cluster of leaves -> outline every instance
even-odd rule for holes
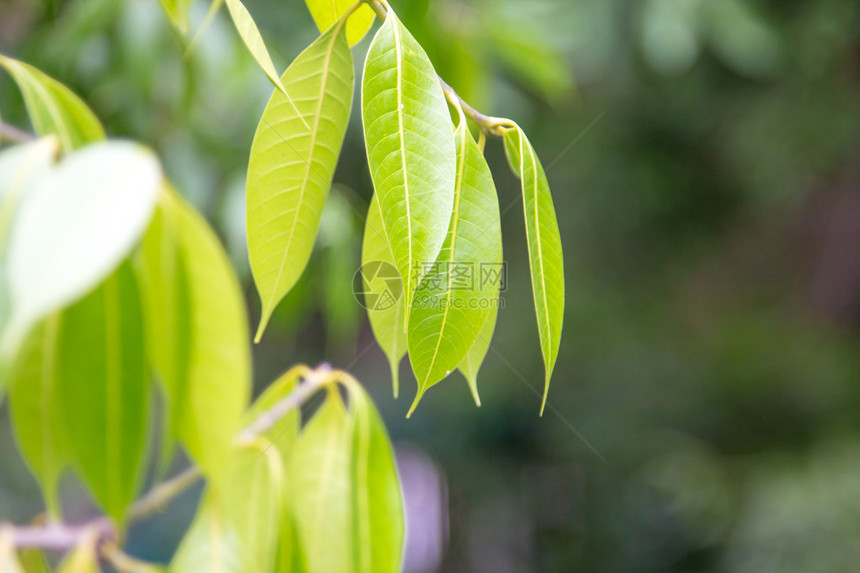
[[[513,121],[478,114],[440,81],[425,52],[386,2],[307,1],[322,35],[300,54],[280,78],[273,75],[271,62],[256,27],[238,0],[226,2],[244,40],[276,88],[263,114],[252,145],[248,171],[246,207],[248,243],[252,271],[262,303],[262,317],[256,337],[259,341],[275,308],[296,283],[307,265],[343,142],[352,103],[355,82],[351,46],[362,39],[372,24],[371,4],[383,20],[368,50],[362,79],[361,106],[368,161],[375,192],[366,221],[362,265],[383,261],[398,269],[403,290],[395,304],[367,310],[374,334],[390,361],[395,395],[398,395],[398,365],[407,351],[419,386],[410,414],[426,390],[458,369],[465,375],[477,403],[476,374],[489,348],[498,310],[499,274],[473,288],[457,289],[453,270],[502,263],[502,242],[499,209],[493,179],[482,152],[486,134],[502,137],[512,171],[521,179],[533,293],[545,370],[544,404],[559,346],[563,320],[564,292],[562,249],[552,198],[543,168],[525,134]],[[384,286],[368,281],[363,290],[381,297]]]
[[[42,488],[51,522],[61,522],[60,479],[71,468],[121,535],[126,525],[143,516],[136,499],[152,465],[163,476],[179,442],[207,480],[207,489],[193,524],[169,567],[174,572],[225,571],[398,572],[404,536],[402,501],[391,445],[378,413],[360,385],[345,373],[334,373],[317,388],[327,388],[324,404],[303,427],[296,408],[256,432],[240,432],[295,393],[299,379],[311,377],[307,367],[294,368],[277,381],[250,407],[251,371],[247,319],[239,285],[219,240],[203,218],[164,179],[159,161],[149,150],[130,142],[105,140],[105,131],[87,106],[67,88],[31,66],[1,55],[0,62],[19,86],[38,139],[0,151],[0,392],[8,393],[12,423],[20,451]],[[79,543],[59,567],[62,572],[96,571],[108,548],[97,530],[80,535]],[[0,527],[0,570],[23,571],[9,532]],[[150,465],[150,425],[158,416],[163,420],[159,463]],[[152,383],[159,390],[164,407],[157,417]],[[33,559],[42,563],[40,555],[20,554],[21,561]]]

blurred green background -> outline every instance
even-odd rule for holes
[[[291,363],[327,361],[353,371],[373,393],[400,452],[411,507],[407,571],[483,572],[855,572],[860,555],[860,7],[852,0],[393,0],[391,4],[427,50],[441,75],[479,110],[515,119],[529,134],[549,173],[565,249],[567,304],[564,339],[544,418],[537,416],[543,372],[531,299],[518,182],[508,173],[499,141],[489,141],[487,153],[500,196],[509,284],[492,348],[478,380],[484,405],[477,410],[458,374],[431,390],[411,420],[403,420],[415,386],[404,362],[401,400],[391,398],[388,367],[350,290],[371,188],[358,113],[354,112],[312,263],[254,351],[257,391]],[[260,316],[244,245],[244,176],[252,136],[272,87],[243,48],[223,11],[207,28],[190,54],[154,0],[0,0],[0,50],[37,66],[78,91],[104,121],[111,136],[139,139],[156,148],[176,186],[216,225],[245,284],[252,326]],[[318,34],[301,0],[247,0],[280,69]],[[37,487],[16,455],[5,409],[0,416],[0,517],[23,523],[41,509]],[[167,561],[191,515],[195,498],[190,494],[169,513],[133,529],[132,553]],[[26,128],[20,96],[7,76],[0,79],[0,106],[5,121]],[[68,515],[82,520],[92,511],[74,483],[67,483]],[[199,28],[208,5],[196,2],[192,19]],[[357,67],[367,47],[367,40],[356,49]]]

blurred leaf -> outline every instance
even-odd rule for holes
[[[224,0],[237,31],[254,58],[270,80],[283,94],[297,114],[300,121],[309,129],[307,122],[298,110],[294,101],[282,83],[264,43],[259,31],[249,12],[240,0]]]
[[[50,573],[51,569],[44,552],[36,548],[27,548],[20,551],[19,558],[24,570],[28,573]],[[0,571],[5,572],[2,566],[0,564]],[[2,558],[0,558],[0,563],[2,563]]]
[[[486,269],[501,271],[501,261],[496,260],[501,251],[501,229],[496,191],[490,170],[463,117],[455,134],[457,150],[457,168],[453,210],[446,239],[433,267],[423,278],[416,291],[410,310],[408,333],[409,356],[418,384],[418,390],[408,417],[415,408],[426,390],[447,376],[459,366],[475,343],[490,312],[490,307],[498,298],[500,272],[485,280]]]
[[[385,228],[382,222],[382,216],[377,197],[374,193],[368,211],[363,239],[361,267],[361,289],[364,294],[364,302],[375,339],[387,357],[390,365],[394,397],[399,395],[399,364],[407,350],[407,337],[404,329],[405,313],[405,298],[402,292],[402,282],[399,277],[393,275],[396,267],[389,242],[383,233]],[[392,284],[398,288],[392,289]],[[386,274],[386,270],[393,271]]]
[[[144,241],[141,271],[144,275],[148,336],[154,366],[159,371],[177,434],[190,454],[209,477],[217,482],[227,467],[232,450],[232,443],[249,397],[251,380],[250,353],[246,337],[247,321],[240,287],[224,250],[203,217],[175,193],[169,191],[162,194],[159,209],[160,214]],[[176,289],[155,292],[152,285],[175,280]],[[172,340],[178,344],[177,349],[165,348]]]
[[[0,573],[26,573],[19,561],[15,551],[10,532],[0,528]]]
[[[362,91],[362,114],[369,166],[382,214],[383,228],[376,230],[387,237],[404,284],[404,298],[408,308],[420,276],[412,276],[424,265],[435,261],[447,234],[453,202],[456,161],[452,123],[436,72],[422,48],[398,19],[392,10],[375,35],[365,63]]]
[[[33,127],[39,135],[58,135],[63,148],[67,151],[105,138],[104,130],[96,117],[81,99],[60,83],[46,75],[34,67],[6,56],[0,55],[0,65],[8,71],[21,90]]]
[[[159,0],[165,13],[180,33],[184,35],[188,33],[189,25],[189,12],[194,0]]]
[[[30,192],[18,211],[10,234],[7,265],[11,311],[10,324],[4,339],[4,351],[9,353],[32,325],[49,314],[75,301],[110,274],[137,241],[150,217],[161,181],[161,171],[157,160],[151,152],[139,145],[123,142],[97,143],[67,156]]]
[[[86,535],[78,546],[69,553],[58,566],[57,573],[99,573],[99,559],[96,546],[96,534]]]
[[[700,44],[698,24],[701,2],[697,0],[650,0],[643,4],[640,24],[642,40],[642,48],[646,59],[657,71],[666,75],[677,75],[687,71],[694,63],[700,52]]]
[[[243,573],[272,571],[277,548],[278,526],[284,488],[283,462],[277,448],[268,448],[265,443],[256,444],[243,448],[233,456],[226,477],[217,489],[210,487],[205,494],[195,519],[180,545],[170,567],[171,573]]]
[[[272,408],[279,402],[291,394],[296,388],[303,371],[295,368],[289,370],[269,385],[250,407],[243,418],[242,427],[250,425],[258,417]],[[300,422],[300,414],[299,409],[293,409],[277,421],[261,438],[267,440],[268,445],[274,445],[280,452],[284,460],[288,456],[294,444],[299,432]]]
[[[346,13],[355,4],[355,0],[306,0],[307,6],[320,31],[325,32]],[[370,28],[375,16],[372,8],[365,3],[349,16],[346,28],[348,41],[350,46],[354,45],[362,39]]]
[[[118,270],[93,292],[62,313],[55,367],[57,371],[57,392],[62,406],[68,452],[85,483],[108,515],[118,522],[122,522],[127,508],[136,495],[143,476],[149,413],[149,370],[145,357],[143,324],[139,292],[130,264],[124,262]]]
[[[58,314],[50,317],[31,331],[20,348],[10,373],[9,386],[11,423],[14,431],[19,450],[40,484],[49,514],[57,518],[61,515],[57,489],[60,476],[68,460],[65,438],[65,429],[62,422],[62,406],[58,392],[59,378],[62,373],[58,363],[61,335],[62,317]]]
[[[504,138],[505,150],[511,169],[521,179],[526,230],[533,292],[540,340],[545,368],[545,385],[542,402],[541,414],[545,406],[551,377],[559,349],[564,315],[564,268],[561,241],[553,202],[545,172],[532,146],[521,129],[517,128],[506,131]]]
[[[782,60],[782,44],[779,37],[769,23],[760,16],[745,2],[738,0],[723,0],[705,5],[709,30],[709,38],[716,52],[727,64],[743,74],[754,77],[770,77],[778,70]]]
[[[350,113],[354,80],[352,57],[344,35],[342,23],[331,28],[299,55],[283,76],[284,83],[298,97],[300,109],[288,105],[282,94],[275,92],[267,105],[254,138],[249,163],[246,201],[248,245],[252,270],[262,302],[262,316],[255,340],[259,341],[277,304],[298,280],[310,257],[324,203],[330,187]],[[308,131],[303,128],[302,123],[311,125]]]

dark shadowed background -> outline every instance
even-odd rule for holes
[[[484,406],[476,409],[459,374],[430,390],[411,421],[403,418],[416,387],[404,361],[401,400],[392,399],[387,365],[351,292],[371,184],[355,109],[312,263],[254,351],[257,391],[290,365],[325,360],[353,371],[372,393],[397,444],[410,520],[406,570],[480,573],[597,571],[601,572],[854,573],[860,560],[860,5],[853,0],[391,0],[391,4],[426,49],[441,75],[479,110],[515,119],[530,135],[553,189],[564,246],[567,288],[564,338],[544,418],[538,418],[542,366],[531,297],[518,183],[508,171],[499,141],[489,141],[487,153],[499,192],[509,281],[496,333],[479,381]],[[34,64],[76,90],[104,121],[110,136],[136,138],[156,148],[177,188],[214,222],[245,284],[252,327],[260,316],[244,243],[244,176],[253,132],[272,88],[246,52],[223,12],[207,29],[190,55],[154,0],[0,0],[0,51]],[[318,34],[301,0],[247,0],[280,69]],[[0,413],[0,518],[24,523],[41,509],[38,489],[16,452],[5,408]],[[192,514],[195,494],[189,494],[167,514],[134,528],[131,553],[166,562]],[[26,128],[21,98],[9,78],[0,76],[0,106],[4,121]],[[93,511],[72,479],[66,486],[69,518],[85,519]],[[208,6],[197,1],[192,17],[199,27]],[[367,40],[355,50],[359,63]]]

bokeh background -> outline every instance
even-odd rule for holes
[[[401,400],[391,397],[388,367],[350,290],[371,186],[364,153],[359,114],[354,112],[313,261],[254,352],[257,391],[292,363],[325,360],[354,371],[373,394],[397,445],[410,511],[407,572],[855,572],[860,561],[860,4],[849,0],[390,0],[396,11],[427,50],[441,75],[479,110],[515,119],[529,134],[549,174],[564,243],[567,287],[566,327],[545,416],[538,418],[542,367],[531,298],[518,183],[508,172],[498,140],[486,150],[499,190],[509,281],[492,349],[478,378],[484,406],[477,410],[458,374],[429,391],[411,421],[403,418],[416,386],[404,361]],[[202,34],[193,50],[169,25],[156,0],[0,0],[0,50],[37,66],[78,91],[104,121],[111,136],[139,139],[157,149],[177,187],[214,222],[245,285],[252,326],[260,316],[243,242],[244,176],[252,135],[272,88],[242,46],[223,11]],[[318,34],[301,0],[247,0],[280,69]],[[23,523],[41,509],[37,488],[16,453],[5,410],[0,413],[0,517]],[[162,516],[134,528],[132,553],[167,561],[192,513],[193,492]],[[0,104],[4,121],[26,128],[20,97],[10,79],[1,77]],[[92,511],[74,483],[66,483],[68,514],[83,519]],[[202,0],[193,5],[193,20],[199,27],[208,6]],[[358,69],[368,40],[355,50]]]

